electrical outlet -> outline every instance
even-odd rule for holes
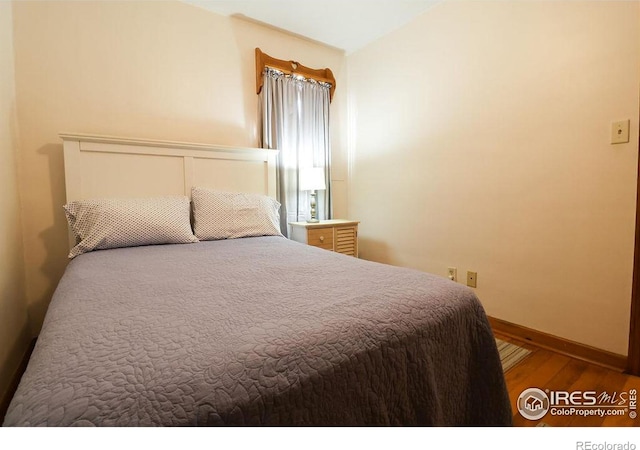
[[[475,288],[477,287],[477,272],[473,272],[469,271],[467,273],[467,286]]]
[[[457,268],[453,267],[449,267],[448,270],[448,278],[453,281],[457,281]]]

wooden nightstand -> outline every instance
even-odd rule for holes
[[[291,222],[291,239],[306,244],[348,255],[358,257],[358,221],[354,221],[334,219],[335,220],[324,220],[317,223],[299,222]]]

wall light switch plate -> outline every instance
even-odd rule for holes
[[[630,120],[625,120],[621,121],[613,122],[611,128],[611,144],[625,143],[629,143],[629,136]]]

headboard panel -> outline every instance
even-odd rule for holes
[[[138,197],[164,195],[189,195],[193,186],[207,187],[230,191],[259,193],[275,197],[275,162],[277,151],[253,148],[238,148],[223,146],[177,142],[136,139],[63,133],[65,170],[67,202],[92,198]]]

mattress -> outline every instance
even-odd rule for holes
[[[103,250],[82,255],[71,261],[54,294],[30,362],[7,412],[4,426],[176,426],[219,425],[510,425],[512,415],[496,345],[482,305],[471,290],[447,279],[412,270],[365,261],[293,242],[281,237],[259,237],[219,241]]]

